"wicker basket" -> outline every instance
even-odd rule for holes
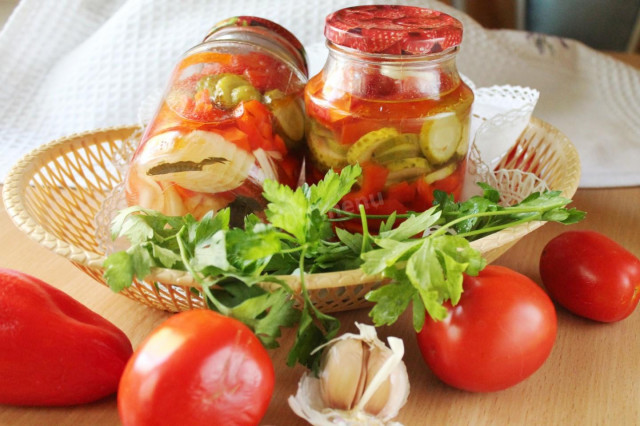
[[[105,257],[96,241],[94,219],[104,200],[123,178],[114,161],[126,139],[138,128],[122,127],[75,135],[54,141],[31,152],[14,165],[6,180],[3,191],[3,197],[7,212],[19,229],[45,247],[66,258],[97,281],[104,284],[102,264]],[[579,157],[574,147],[566,137],[553,127],[537,119],[533,118],[517,144],[517,154],[497,166],[505,169],[525,166],[546,182],[551,189],[559,190],[569,199],[577,189],[580,173]],[[203,307],[203,299],[196,290],[199,286],[188,273],[157,268],[147,280],[133,282],[131,287],[121,292],[128,297],[156,308],[174,312]],[[363,296],[380,282],[380,277],[367,276],[360,270],[306,275],[307,285],[316,306],[327,313],[358,308],[367,304]],[[480,250],[489,262],[495,260],[526,234],[541,226],[542,222],[534,222],[501,231],[473,242],[472,246]],[[299,289],[299,282],[295,276],[282,277],[295,289]]]

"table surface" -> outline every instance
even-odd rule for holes
[[[470,425],[542,424],[547,425],[639,425],[640,418],[640,309],[623,321],[612,324],[602,324],[579,318],[558,307],[558,333],[556,343],[546,363],[527,380],[509,389],[493,393],[468,393],[445,386],[431,373],[422,361],[408,317],[403,317],[398,323],[380,330],[381,337],[396,335],[404,340],[406,349],[405,362],[409,372],[411,391],[408,401],[397,420],[407,425],[431,424]],[[150,308],[116,294],[98,284],[67,261],[35,243],[13,225],[4,208],[0,209],[0,266],[21,270],[51,283],[120,327],[130,338],[134,348],[158,325],[168,317],[168,313]],[[581,189],[575,194],[573,206],[588,212],[587,219],[569,229],[591,229],[607,235],[640,257],[640,187],[627,188]],[[115,395],[91,404],[61,408],[26,408],[0,405],[0,425],[119,425]],[[295,393],[297,382],[303,371],[301,367],[289,368],[285,365],[286,352],[293,339],[292,332],[285,332],[281,341],[282,348],[270,352],[276,369],[276,387],[271,404],[262,425],[302,425],[306,423],[294,416],[286,402],[289,395]],[[542,248],[550,239],[569,228],[556,224],[547,224],[525,237],[495,263],[513,268],[540,283],[538,261]],[[338,314],[345,331],[353,331],[355,321],[369,322],[366,309]],[[620,59],[640,68],[640,55],[612,54]]]

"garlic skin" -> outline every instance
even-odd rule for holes
[[[325,349],[320,373],[317,378],[308,372],[304,374],[300,380],[296,395],[289,397],[288,402],[291,408],[296,414],[315,426],[356,425],[389,426],[402,425],[392,421],[407,400],[409,392],[409,382],[406,367],[403,361],[404,347],[402,340],[394,337],[388,337],[389,347],[378,339],[375,327],[357,323],[360,334],[347,333],[314,350]]]

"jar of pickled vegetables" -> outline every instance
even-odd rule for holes
[[[310,79],[305,91],[305,104],[308,117],[307,142],[310,159],[309,176],[317,178],[329,169],[339,169],[350,164],[361,164],[363,174],[359,183],[342,201],[343,210],[357,211],[357,206],[363,204],[368,214],[388,214],[392,212],[423,211],[431,206],[435,188],[452,194],[457,199],[460,195],[465,174],[469,134],[470,111],[474,96],[457,71],[455,59],[462,39],[462,24],[452,17],[441,12],[417,7],[380,5],[352,7],[334,12],[326,18],[325,33],[328,49],[328,58],[322,71]]]
[[[193,214],[198,219],[209,211],[229,206],[232,210],[232,217],[242,217],[251,212],[259,212],[265,204],[261,197],[263,180],[270,179],[292,186],[297,184],[300,174],[305,126],[303,91],[308,75],[306,58],[301,43],[288,31],[275,23],[261,18],[240,16],[228,19],[216,25],[203,42],[185,53],[175,68],[155,116],[146,128],[140,143],[131,161],[125,184],[128,205],[139,205],[171,215]]]

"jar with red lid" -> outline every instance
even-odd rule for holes
[[[357,212],[357,206],[363,204],[368,214],[388,214],[392,212],[425,211],[433,203],[433,191],[439,189],[460,197],[465,174],[469,135],[470,111],[474,96],[472,91],[462,80],[458,72],[455,59],[462,39],[462,24],[454,18],[441,12],[417,7],[379,5],[352,7],[336,11],[326,18],[325,33],[329,53],[323,70],[309,81],[305,90],[305,105],[308,117],[307,142],[310,159],[308,171],[311,180],[316,179],[329,169],[340,169],[346,165],[358,163],[364,171],[357,187],[342,200],[341,208]]]
[[[286,29],[266,19],[241,16],[228,19],[216,25],[201,43],[185,53],[175,67],[161,103],[154,117],[145,129],[140,143],[131,160],[125,183],[126,198],[129,205],[138,205],[176,216],[190,213],[198,219],[209,211],[229,206],[237,216],[260,211],[265,203],[261,197],[263,181],[268,178],[294,187],[298,182],[305,136],[305,123],[303,91],[308,75],[306,58],[301,43]]]

